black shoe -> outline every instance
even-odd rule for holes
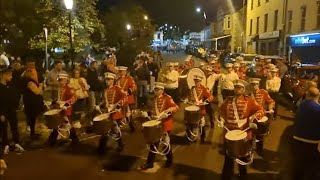
[[[146,164],[143,165],[139,168],[142,170],[147,170],[153,168],[154,166],[146,163]]]

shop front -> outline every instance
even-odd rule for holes
[[[268,55],[279,55],[280,34],[280,31],[271,31],[273,32],[268,32],[259,34],[256,38],[257,43],[256,44],[256,50],[257,54]]]
[[[316,64],[320,63],[320,31],[319,33],[301,34],[295,35],[291,35],[289,39],[289,58],[291,61],[294,57],[295,58],[299,59],[303,64]]]

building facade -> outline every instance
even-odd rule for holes
[[[286,47],[286,51],[293,60],[298,59],[304,63],[320,63],[320,52],[319,54],[320,46],[320,0],[303,0],[305,1],[297,0],[289,0],[285,5],[285,11],[286,13],[285,17],[286,21],[285,28],[286,34],[284,40]]]
[[[245,19],[246,9],[242,7],[243,4],[239,5],[231,6],[225,2],[219,5],[217,12],[216,21],[214,22],[213,39],[211,40],[214,47],[218,50],[224,50],[228,49],[231,52],[244,52],[245,46],[245,27],[244,25],[246,21]]]
[[[247,5],[246,30],[246,35],[247,53],[267,55],[278,55],[282,54],[284,46],[282,42],[283,33],[284,25],[283,27],[284,7],[284,0],[248,0]],[[292,1],[289,2],[292,3]]]

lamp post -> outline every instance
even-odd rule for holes
[[[132,25],[128,24],[127,23],[126,28],[129,32],[130,31],[132,27],[130,26]]]
[[[205,11],[201,11],[203,10],[199,7],[197,7],[196,10],[197,13],[201,13],[203,16],[203,40],[205,41],[206,38],[205,33],[206,22],[207,16]]]
[[[71,66],[73,69],[74,65],[73,50],[72,30],[72,19],[71,15],[73,6],[73,0],[64,0],[64,4],[65,4],[67,10],[69,10],[69,36],[70,46],[70,50]]]
[[[48,29],[47,28],[43,28],[45,36],[45,58],[46,68],[45,66],[46,70],[47,72],[48,70],[48,50],[47,45],[48,33]]]
[[[148,16],[146,14],[144,17],[144,20],[148,20]]]

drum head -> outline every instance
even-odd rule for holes
[[[194,81],[194,77],[195,75],[203,77],[203,79],[201,83],[202,85],[206,87],[206,76],[203,70],[199,68],[193,68],[185,70],[181,73],[181,74],[180,78],[186,78],[187,84],[189,89],[190,89],[195,85]]]
[[[61,111],[60,109],[52,109],[54,110],[50,110],[44,113],[45,116],[50,116],[59,114]]]
[[[185,107],[186,112],[187,111],[190,111],[195,112],[200,110],[201,109],[197,106],[189,106]]]
[[[231,141],[238,141],[246,138],[247,137],[247,133],[242,131],[243,130],[233,130],[228,132],[227,132],[225,136],[225,138]]]
[[[101,121],[105,120],[109,118],[110,114],[109,114],[105,113],[107,114],[102,114],[95,117],[94,117],[93,121]]]
[[[257,121],[260,122],[265,122],[269,119],[267,118],[269,117],[265,116],[264,117]]]
[[[143,127],[153,127],[158,125],[162,122],[161,121],[155,120],[150,120],[152,121],[148,121],[142,124]]]

